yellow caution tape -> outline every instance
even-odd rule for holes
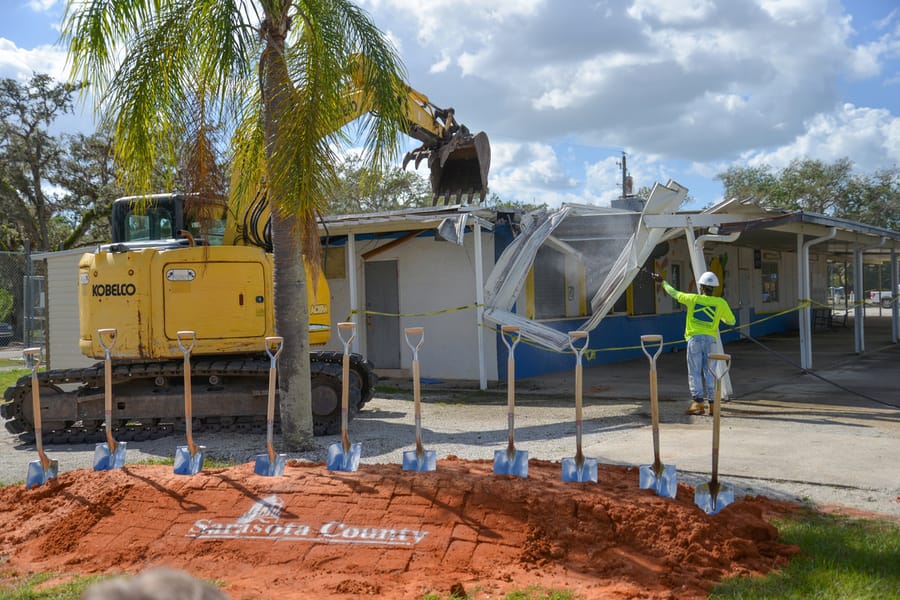
[[[426,312],[412,313],[392,313],[368,310],[353,310],[348,314],[347,321],[354,314],[396,317],[426,317],[483,307],[480,303]],[[808,299],[804,299],[794,307],[773,313],[748,323],[722,329],[719,333],[726,333],[747,328],[760,323],[815,305],[819,307],[831,308],[830,306]],[[594,360],[599,352],[609,352],[635,350],[642,349],[640,345],[599,348],[588,348],[583,351],[584,358],[589,361]],[[545,347],[531,341],[526,338],[522,338],[520,343],[539,349],[560,354],[573,354],[572,350],[550,350]],[[681,339],[676,341],[664,342],[663,346],[681,344],[685,341]],[[496,325],[481,324],[481,326],[492,331],[496,331]]]

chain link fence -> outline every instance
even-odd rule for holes
[[[29,253],[0,252],[0,349],[10,350],[36,346],[47,347],[47,295],[46,262],[42,260],[34,260]]]

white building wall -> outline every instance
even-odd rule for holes
[[[86,249],[75,250],[43,254],[37,257],[45,260],[47,264],[47,310],[49,342],[46,352],[48,360],[48,368],[57,369],[74,368],[92,365],[97,361],[84,356],[79,352],[78,343],[80,337],[77,290],[78,280],[78,263]]]
[[[474,234],[468,232],[461,247],[449,242],[438,242],[432,237],[415,238],[375,256],[371,260],[396,260],[398,264],[400,314],[401,368],[411,369],[412,354],[404,339],[403,330],[408,327],[425,327],[425,338],[419,350],[420,371],[422,378],[478,380],[479,376],[475,276]],[[349,278],[329,280],[332,304],[332,326],[346,319],[350,312],[349,291]],[[357,306],[365,309],[364,263],[361,255],[386,243],[382,240],[359,240],[357,244]],[[497,359],[495,333],[490,328],[484,330],[484,355],[486,376],[489,381],[497,381]],[[492,269],[494,252],[493,234],[482,230],[483,277]],[[364,354],[366,346],[365,315],[357,315],[359,347]],[[326,347],[333,350],[342,350],[341,342],[335,333]],[[469,307],[463,310],[442,311],[463,306]]]

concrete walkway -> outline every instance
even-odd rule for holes
[[[900,346],[891,342],[889,318],[866,318],[866,353],[856,354],[851,318],[846,326],[814,333],[813,370],[805,373],[801,368],[798,335],[774,335],[755,342],[748,340],[728,344],[724,351],[732,356],[732,399],[723,405],[719,476],[745,492],[838,505],[900,517]],[[649,399],[649,361],[642,359],[584,369],[585,422],[584,452],[604,462],[629,464],[652,463]],[[711,468],[711,418],[684,415],[689,402],[685,353],[681,352],[661,354],[657,361],[661,418],[661,445],[663,462],[676,465],[681,479],[690,483],[708,481]],[[529,406],[528,396],[563,395],[574,398],[574,368],[572,373],[517,381],[518,405]],[[615,417],[607,412],[614,406],[620,409]],[[602,408],[605,416],[593,416]]]

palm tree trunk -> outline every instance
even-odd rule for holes
[[[269,202],[272,209],[272,234],[274,254],[274,299],[276,332],[286,340],[280,361],[279,378],[280,411],[283,441],[288,450],[303,450],[312,448],[313,428],[311,400],[306,272],[300,249],[300,231],[297,214],[284,215],[278,209],[279,199],[285,197],[280,182],[284,180],[275,171],[285,150],[278,147],[278,127],[285,122],[287,112],[285,108],[290,99],[290,81],[284,57],[285,38],[288,28],[287,7],[280,15],[268,14],[263,24],[263,33],[267,44],[260,63],[267,165],[269,172]]]
[[[272,222],[272,234],[274,249],[275,303],[276,311],[275,317],[276,331],[286,340],[280,361],[279,380],[280,413],[283,440],[288,450],[303,450],[311,448],[313,427],[311,403],[307,291],[305,267],[300,252],[294,217],[280,217],[273,211]]]

